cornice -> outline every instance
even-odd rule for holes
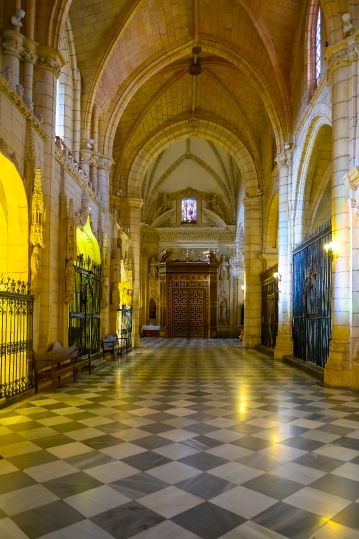
[[[206,227],[200,228],[198,227],[188,228],[182,227],[184,228],[157,228],[151,230],[155,230],[161,241],[168,239],[175,238],[183,240],[184,239],[192,240],[197,239],[215,239],[219,241],[223,241],[234,242],[235,238],[235,233],[227,228],[226,229],[218,228]]]
[[[33,127],[43,141],[48,141],[50,137],[49,136],[40,122],[35,116],[33,112],[27,107],[22,98],[15,91],[10,84],[5,78],[2,73],[0,76],[0,90],[11,102],[20,112],[26,120],[30,122],[32,127]]]
[[[55,157],[57,162],[63,166],[66,171],[72,178],[89,196],[96,204],[103,213],[107,213],[107,210],[102,201],[93,190],[91,187],[73,167],[61,150],[55,145]]]

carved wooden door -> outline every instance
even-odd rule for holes
[[[199,288],[178,288],[172,290],[172,336],[175,338],[204,338],[206,330],[206,311],[207,290]]]

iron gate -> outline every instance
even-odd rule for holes
[[[100,347],[100,310],[101,288],[101,266],[96,264],[89,258],[84,259],[83,255],[79,255],[75,266],[76,272],[76,276],[74,288],[74,300],[70,303],[69,324],[69,343],[70,347],[75,341],[79,349],[89,349],[93,352],[98,351]]]
[[[323,368],[328,358],[331,335],[331,283],[332,279],[331,266],[331,259],[326,256],[324,245],[332,241],[331,223],[323,226],[311,237],[293,251],[293,334],[294,356]]]
[[[278,272],[278,265],[272,267],[260,274],[262,289],[261,335],[261,344],[270,348],[275,348],[278,329],[278,286],[277,281],[274,277],[274,272]]]
[[[32,377],[33,322],[33,308],[34,298],[30,294],[29,288],[28,284],[20,281],[16,282],[9,277],[0,276],[0,398],[8,398],[19,394],[32,387],[33,382]]]
[[[132,347],[132,307],[123,305],[122,308],[118,309],[117,314],[118,312],[118,334],[121,339],[120,344],[126,344],[127,350],[130,350]]]

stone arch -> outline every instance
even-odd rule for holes
[[[21,178],[14,165],[4,156],[0,153],[0,275],[8,276],[17,281],[28,281],[29,275],[29,232],[28,203],[23,183]]]
[[[258,179],[255,166],[252,158],[247,149],[238,138],[225,128],[212,122],[201,120],[197,120],[198,124],[198,130],[194,133],[189,130],[189,121],[181,121],[166,128],[151,138],[142,148],[138,153],[133,162],[130,170],[126,186],[127,196],[139,198],[141,194],[142,181],[151,162],[162,152],[169,146],[177,142],[190,136],[213,141],[221,146],[233,157],[241,171],[244,182],[245,190],[248,194],[253,196],[257,195],[258,185]]]
[[[132,79],[121,94],[117,96],[112,109],[103,115],[99,123],[99,142],[101,146],[100,150],[106,155],[110,155],[118,123],[124,110],[140,86],[159,71],[176,61],[180,60],[189,53],[196,42],[193,39],[164,53],[142,68],[137,70]],[[274,90],[272,84],[268,81],[263,73],[259,73],[244,57],[223,43],[216,44],[209,40],[201,39],[201,45],[203,52],[220,57],[249,74],[251,82],[261,97],[271,122],[275,136],[277,148],[282,148],[289,135],[284,118],[285,107],[281,99]],[[89,128],[89,120],[85,119],[84,129]]]
[[[301,137],[303,145],[303,149],[299,164],[296,181],[293,182],[294,186],[293,198],[296,202],[294,220],[294,244],[298,243],[302,240],[305,230],[305,213],[306,209],[305,202],[306,190],[308,187],[308,178],[309,180],[314,166],[313,157],[316,145],[320,137],[321,130],[331,126],[331,116],[322,114],[313,109],[313,113],[308,120],[305,135]],[[324,112],[321,106],[321,112]]]

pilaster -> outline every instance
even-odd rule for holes
[[[262,195],[258,193],[258,196],[252,197],[245,197],[243,200],[245,211],[245,286],[246,287],[244,300],[245,304],[245,310],[244,333],[243,346],[246,348],[252,348],[261,343],[261,289],[260,274],[262,270],[262,265],[258,255],[262,252]]]
[[[349,173],[350,151],[350,137],[349,104],[351,75],[348,43],[345,39],[329,49],[327,53],[329,68],[329,72],[332,82],[333,151],[332,224],[332,231],[333,241],[338,247],[339,257],[333,259],[332,266],[332,339],[330,345],[329,355],[324,374],[325,383],[332,386],[350,387],[352,383],[352,366],[350,346],[352,301],[351,294],[351,224],[350,213],[347,201],[348,195],[343,179]]]
[[[278,236],[278,270],[281,275],[281,283],[278,304],[278,332],[274,354],[275,359],[282,360],[283,355],[293,355],[292,326],[292,261],[291,256],[292,252],[291,231],[291,205],[290,201],[291,193],[291,186],[293,155],[293,149],[287,149],[282,153],[277,155],[276,160],[278,165],[279,179],[279,213]]]
[[[123,198],[121,201],[121,208],[122,224],[129,226],[131,242],[130,247],[130,258],[132,259],[133,271],[133,301],[132,305],[133,325],[133,329],[132,334],[134,347],[138,347],[140,338],[139,333],[140,305],[140,271],[141,263],[140,259],[141,255],[140,250],[140,245],[141,233],[140,229],[141,221],[141,210],[143,202],[142,199],[136,198]]]

